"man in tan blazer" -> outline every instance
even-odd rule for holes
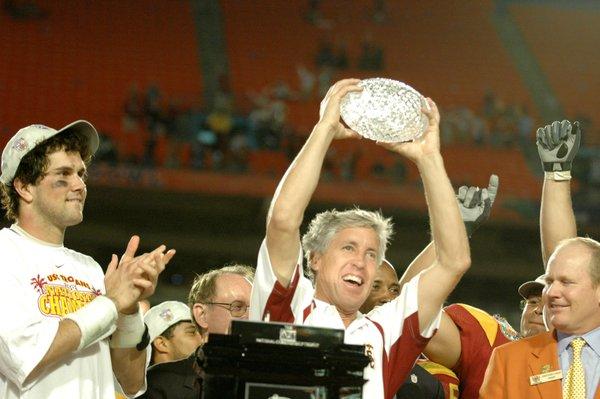
[[[545,171],[545,177],[540,218],[542,249],[543,258],[547,265],[545,278],[546,286],[543,293],[546,318],[556,330],[544,333],[496,348],[491,358],[480,393],[480,399],[526,399],[570,398],[600,399],[600,393],[598,389],[600,360],[600,243],[592,239],[578,237],[570,193],[570,168],[579,143],[580,133],[578,123],[573,126],[567,121],[557,122],[538,129],[537,140],[538,149]],[[574,375],[577,362],[581,370],[579,382],[574,382],[568,375]],[[573,396],[574,386],[582,387],[579,396]],[[567,385],[572,389],[567,395]],[[583,344],[576,346],[577,340]]]

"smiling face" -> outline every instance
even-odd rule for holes
[[[520,330],[522,336],[525,337],[536,335],[542,332],[546,331],[542,315],[543,304],[540,292],[540,295],[531,294],[525,301],[525,305],[523,309],[521,317]]]
[[[35,185],[28,186],[31,201],[30,206],[33,216],[42,224],[63,230],[67,227],[80,223],[83,219],[83,209],[87,193],[85,181],[86,173],[86,167],[79,153],[61,150],[48,155],[48,166],[41,178]]]
[[[593,284],[590,272],[590,263],[592,259],[590,250],[582,244],[577,242],[571,242],[557,249],[548,262],[546,277],[546,287],[543,294],[548,307],[550,323],[558,330],[568,334],[582,334],[590,331],[600,326],[600,286]]]
[[[363,313],[367,313],[377,306],[382,305],[396,298],[400,292],[400,288],[397,274],[393,266],[386,261],[384,261],[377,269],[370,293],[366,300],[359,310]]]
[[[252,286],[246,278],[240,275],[232,273],[226,273],[217,277],[215,295],[209,302],[223,304],[239,303],[243,306],[249,306]],[[232,319],[248,319],[249,310],[248,307],[242,316],[234,317],[226,305],[206,304],[197,303],[193,305],[196,321],[201,327],[207,329],[208,333],[228,334],[230,325]]]
[[[324,252],[314,254],[311,261],[311,268],[316,272],[315,285],[315,298],[335,305],[340,313],[348,315],[354,315],[365,301],[371,289],[377,266],[377,253],[379,246],[378,236],[372,228],[357,227],[342,229],[335,234]]]

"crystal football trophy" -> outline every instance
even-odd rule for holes
[[[352,129],[364,137],[381,142],[405,142],[419,138],[428,127],[428,118],[420,109],[429,107],[426,100],[420,93],[410,86],[395,80],[382,78],[363,79],[358,85],[364,89],[360,92],[350,92],[342,98],[340,111],[343,121]]]

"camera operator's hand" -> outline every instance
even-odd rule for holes
[[[536,141],[537,149],[545,172],[563,172],[570,171],[572,166],[572,162],[580,146],[581,132],[578,120],[572,124],[567,119],[561,122],[555,121],[543,127],[537,128]]]

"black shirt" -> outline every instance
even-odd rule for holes
[[[161,363],[148,368],[147,373],[147,392],[138,398],[153,399],[198,399],[200,394],[200,387],[197,381],[197,376],[194,370],[195,355],[193,355],[180,361]]]

